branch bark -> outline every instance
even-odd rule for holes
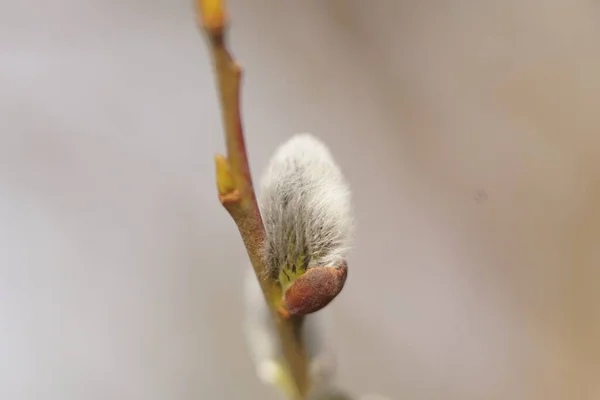
[[[265,239],[265,231],[255,194],[249,168],[240,112],[240,86],[242,70],[232,57],[227,47],[226,36],[228,25],[228,16],[224,0],[197,0],[197,13],[198,23],[207,39],[216,77],[222,113],[227,152],[227,157],[220,155],[215,156],[217,187],[220,201],[232,217],[238,228],[265,298],[270,308],[278,331],[281,347],[288,369],[297,389],[297,399],[302,400],[306,398],[309,389],[308,372],[308,362],[302,337],[302,317],[286,318],[277,312],[278,301],[281,297],[281,288],[278,282],[268,276],[261,254],[261,247]]]

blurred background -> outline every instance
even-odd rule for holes
[[[253,173],[256,178],[277,146],[295,132],[309,131],[321,137],[331,148],[352,186],[359,230],[345,290],[331,306],[341,386],[355,394],[378,392],[394,399],[547,399],[600,400],[600,31],[600,5],[588,0],[258,1],[230,0],[233,52],[245,69],[243,92],[244,120]],[[212,156],[224,150],[217,98],[206,44],[196,29],[191,0],[3,0],[0,7],[0,398],[9,400],[204,399],[276,399],[275,394],[257,381],[242,335],[242,284],[247,258],[235,225],[217,201]]]

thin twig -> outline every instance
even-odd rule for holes
[[[238,228],[266,300],[270,307],[279,335],[283,355],[290,373],[297,387],[297,398],[301,400],[306,397],[309,387],[307,372],[307,360],[301,333],[302,321],[300,317],[284,318],[276,310],[278,301],[281,297],[281,286],[265,273],[265,267],[261,254],[261,247],[265,238],[265,231],[258,206],[249,169],[240,113],[240,95],[241,67],[237,64],[228,51],[226,41],[228,22],[227,10],[223,0],[197,0],[198,22],[207,38],[217,80],[226,141],[227,157],[220,155],[215,156],[217,184],[220,201],[232,217]]]

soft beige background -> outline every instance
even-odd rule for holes
[[[397,399],[600,400],[600,3],[589,0],[316,1],[232,0],[233,47],[245,69],[244,92],[245,123],[253,171],[258,175],[275,146],[296,131],[312,131],[330,144],[354,189],[359,229],[348,285],[334,306],[340,384],[354,393],[379,392]],[[4,0],[0,2],[0,398],[10,400],[123,400],[272,399],[274,394],[256,381],[240,330],[245,253],[233,223],[216,199],[211,155],[223,149],[215,90],[205,44],[195,29],[191,0]]]

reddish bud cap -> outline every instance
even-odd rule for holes
[[[285,293],[284,300],[285,306],[290,315],[303,315],[312,313],[323,308],[331,302],[341,291],[345,283],[347,276],[347,267],[345,263],[339,267],[319,267],[309,268],[304,274],[294,281]]]

